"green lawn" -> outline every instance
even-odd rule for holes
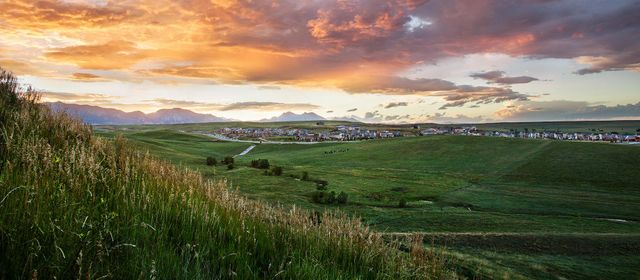
[[[549,234],[614,234],[632,239],[640,232],[640,173],[640,147],[597,143],[585,143],[459,136],[410,137],[352,143],[332,143],[309,145],[259,145],[245,156],[236,157],[235,169],[229,170],[224,166],[209,167],[204,164],[206,156],[222,157],[239,153],[252,144],[220,142],[207,137],[179,132],[166,127],[146,126],[120,131],[139,146],[164,159],[199,171],[211,178],[225,178],[242,193],[250,198],[313,209],[337,209],[358,217],[376,230],[390,232],[461,233],[524,233],[542,236]],[[624,251],[604,259],[591,256],[558,256],[557,252],[528,254],[516,251],[507,252],[458,246],[452,250],[457,254],[470,254],[492,265],[483,265],[484,269],[496,268],[492,277],[511,269],[527,277],[544,278],[570,272],[582,264],[593,266],[591,276],[606,276],[607,266],[615,260],[621,263],[620,271],[627,271],[624,266],[638,263],[639,257]],[[328,190],[348,193],[349,203],[343,206],[330,206],[312,203],[311,195],[316,189],[316,183],[297,179],[305,171],[313,178],[329,181]],[[265,176],[262,171],[248,166],[253,159],[268,159],[270,164],[284,167],[283,176]],[[522,263],[534,264],[542,268],[535,273]],[[401,198],[408,202],[406,208],[398,208]],[[102,132],[106,136],[113,136],[115,132]]]

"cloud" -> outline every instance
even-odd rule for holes
[[[547,58],[574,59],[585,66],[577,74],[586,74],[607,71],[640,71],[640,40],[635,40],[640,29],[640,2],[628,0],[595,2],[585,6],[581,1],[488,1],[445,0],[417,1],[402,0],[254,1],[171,1],[167,0],[93,1],[16,0],[0,2],[1,33],[0,46],[12,45],[23,58],[14,60],[28,64],[42,63],[41,72],[59,71],[58,76],[84,72],[88,69],[121,71],[113,79],[132,80],[184,78],[180,83],[204,80],[218,83],[286,85],[339,88],[351,93],[396,94],[420,93],[426,95],[445,92],[456,94],[460,87],[448,81],[424,77],[417,80],[400,77],[418,64],[432,64],[447,58],[470,54],[497,53],[534,59]],[[533,76],[503,76],[490,81],[498,86],[535,81]],[[13,64],[18,72],[35,73],[21,65]]]
[[[534,81],[538,81],[539,79],[532,77],[528,76],[524,76],[510,77],[505,75],[507,74],[503,71],[491,71],[487,72],[472,73],[470,77],[487,80],[489,83],[493,83],[506,85],[528,83]]]
[[[536,120],[540,121],[563,120],[599,120],[622,119],[640,119],[640,102],[632,104],[610,106],[600,105],[593,105],[587,102],[560,100],[555,101],[536,101],[516,102],[496,112],[495,115],[501,119],[513,121]]]
[[[179,100],[165,99],[158,98],[149,101],[162,105],[203,110],[226,111],[244,110],[267,111],[277,111],[300,110],[312,110],[320,108],[320,106],[306,103],[290,103],[268,102],[239,102],[227,104],[223,104],[202,102]]]
[[[47,102],[55,102],[74,103],[95,104],[99,104],[110,103],[119,98],[114,96],[104,94],[86,93],[82,94],[78,93],[52,92],[45,91],[41,93],[42,101]]]
[[[45,57],[52,60],[60,62],[71,63],[79,66],[84,69],[97,69],[101,70],[118,69],[125,69],[130,67],[139,62],[147,56],[143,50],[137,48],[135,43],[121,40],[107,42],[103,44],[70,46],[68,47],[57,48],[50,50],[45,53]]]
[[[353,109],[349,109],[345,112],[353,112],[358,110],[358,108],[351,108]]]
[[[330,111],[326,111],[326,113],[331,113],[335,112],[332,110],[328,110]]]
[[[392,102],[385,105],[384,106],[385,110],[386,109],[397,107],[408,106],[408,102]]]
[[[89,73],[73,73],[71,77],[73,80],[87,82],[100,82],[109,81],[109,79],[107,79],[98,75],[93,74]]]
[[[452,116],[448,116],[445,111],[444,113],[436,113],[432,115],[427,114],[420,116],[424,122],[430,122],[446,124],[459,123],[479,123],[491,121],[491,120],[486,118],[482,116],[471,117],[463,114],[457,114]]]
[[[320,108],[319,106],[311,104],[305,103],[289,103],[267,102],[238,102],[236,103],[232,103],[224,106],[219,109],[220,111],[241,110],[271,111],[294,110],[312,110]]]

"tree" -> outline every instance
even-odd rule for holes
[[[305,181],[309,180],[309,173],[307,171],[303,171],[301,176],[301,180]]]
[[[209,166],[213,166],[217,164],[217,160],[213,157],[207,157],[206,160],[206,164]]]
[[[234,169],[234,167],[235,167],[233,163],[227,165],[227,169],[230,170]]]

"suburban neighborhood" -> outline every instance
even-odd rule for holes
[[[332,129],[320,128],[316,129],[304,128],[280,127],[254,128],[226,127],[218,129],[212,132],[230,139],[241,140],[315,142],[336,141],[355,141],[388,138],[419,136],[444,135],[458,135],[515,138],[534,139],[546,139],[572,141],[596,141],[616,143],[640,143],[640,136],[638,132],[632,134],[626,133],[594,131],[585,132],[541,131],[534,129],[513,130],[485,130],[479,129],[475,126],[437,126],[422,128],[417,125],[394,130],[390,127],[386,129],[377,129],[365,128],[355,124],[350,125],[337,125]]]

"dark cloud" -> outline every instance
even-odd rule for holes
[[[491,71],[487,72],[472,73],[470,77],[487,80],[489,83],[493,83],[506,85],[528,83],[534,81],[538,81],[538,79],[533,77],[525,76],[510,77],[505,75],[507,74],[503,71]]]
[[[408,106],[408,102],[392,102],[385,105],[384,106],[385,110],[386,109],[397,107]]]
[[[436,113],[432,115],[428,114],[421,116],[426,122],[430,122],[447,124],[456,123],[478,123],[487,122],[491,120],[482,116],[472,117],[462,114],[457,114],[452,116],[448,116],[446,112],[441,113]]]
[[[538,101],[517,102],[513,105],[496,112],[496,116],[506,120],[514,121],[533,120],[598,120],[621,119],[640,119],[640,102],[632,104],[610,106],[600,105],[592,105],[587,102],[559,100],[559,101]]]

